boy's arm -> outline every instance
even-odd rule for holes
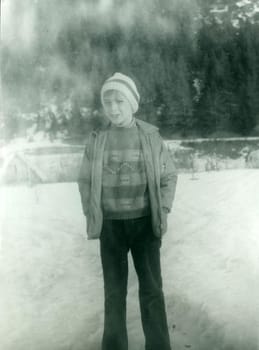
[[[160,185],[162,201],[162,208],[165,212],[169,213],[171,211],[175,195],[177,182],[177,177],[178,179],[176,168],[167,148],[164,142],[160,136],[161,144],[161,158],[160,156],[161,172]]]
[[[78,180],[77,181],[81,199],[82,207],[85,216],[87,215],[89,199],[90,197],[91,175],[90,153],[89,147],[90,145],[90,141],[88,138],[85,148],[79,172]]]

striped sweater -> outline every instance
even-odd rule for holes
[[[133,126],[129,128],[123,128],[111,126],[108,132],[104,153],[103,164],[102,193],[102,206],[104,218],[109,219],[131,219],[149,215],[150,211],[147,184],[147,180],[144,161],[137,127]]]

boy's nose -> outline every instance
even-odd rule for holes
[[[112,112],[116,112],[118,110],[118,106],[116,102],[112,102],[111,105],[111,110]]]

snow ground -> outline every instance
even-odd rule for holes
[[[161,254],[165,295],[173,350],[190,348],[200,350],[259,350],[259,206],[259,170],[246,169],[216,172],[199,173],[195,181],[190,174],[180,174],[173,211],[169,216],[169,229],[163,239]],[[77,185],[60,183],[47,185],[0,187],[1,252],[0,259],[0,349],[8,350],[100,350],[103,318],[103,288],[98,241],[86,240],[85,227]],[[136,277],[131,260],[130,268],[128,302],[128,325],[130,350],[144,350],[144,342],[139,315]]]

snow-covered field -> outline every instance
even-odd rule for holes
[[[161,251],[164,285],[170,331],[173,350],[187,349],[206,350],[259,350],[259,170],[246,169],[204,173],[199,173],[195,181],[190,174],[180,175],[173,212],[169,216],[169,229],[163,240]],[[103,287],[98,242],[86,240],[85,224],[76,183],[60,184],[47,185],[0,187],[1,249],[0,266],[0,350],[99,350],[102,333],[103,313]],[[137,293],[137,279],[131,262],[130,268],[128,302],[128,325],[130,350],[144,350],[144,341],[141,327]]]

